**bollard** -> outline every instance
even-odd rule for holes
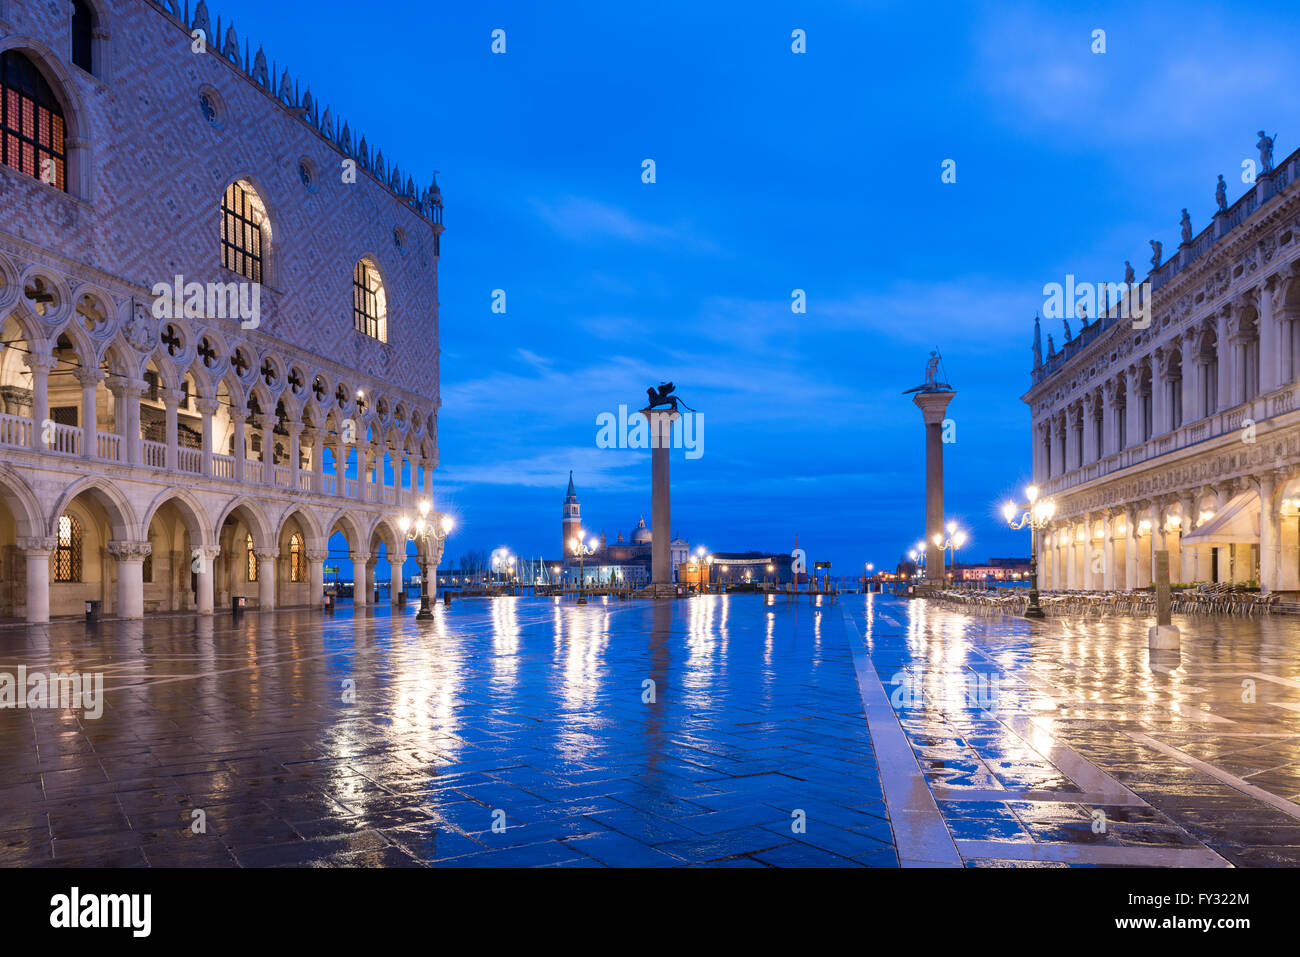
[[[1157,623],[1148,630],[1150,650],[1180,650],[1180,630],[1171,624],[1171,605],[1169,579],[1169,551],[1157,551],[1154,555],[1154,574],[1155,580]]]
[[[444,590],[443,595],[443,602],[445,606],[449,606],[451,604],[452,598],[451,592],[448,590]]]

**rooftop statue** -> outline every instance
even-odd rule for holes
[[[1189,213],[1184,207],[1180,221],[1182,243],[1187,244],[1191,242],[1193,237],[1193,232]]]
[[[1257,144],[1260,156],[1260,172],[1270,172],[1273,168],[1273,150],[1276,134],[1272,137],[1267,136],[1264,130],[1258,131],[1259,140]]]
[[[1126,260],[1125,263],[1125,276],[1124,280],[1125,284],[1130,286],[1135,283],[1135,273],[1130,262]]]
[[[1153,253],[1151,261],[1154,268],[1160,268],[1162,257],[1162,243],[1157,240],[1149,240]]]
[[[1219,212],[1227,211],[1226,184],[1222,174],[1219,174],[1216,189],[1216,201]]]

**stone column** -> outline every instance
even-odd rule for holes
[[[1075,405],[1070,405],[1065,411],[1065,443],[1064,472],[1068,473],[1078,468],[1081,464],[1079,459],[1078,432],[1080,425],[1079,411]]]
[[[673,410],[657,409],[643,409],[642,414],[646,417],[649,427],[651,446],[652,524],[652,574],[651,583],[655,590],[675,594],[672,584],[672,571],[669,545],[672,538],[670,512],[670,466],[669,455],[672,443],[672,428],[681,415]]]
[[[369,443],[358,442],[356,446],[357,458],[357,501],[362,502],[367,501],[368,489],[370,482],[370,466],[372,455],[372,451]]]
[[[24,363],[30,371],[33,382],[31,447],[37,451],[50,451],[50,445],[46,444],[44,424],[49,418],[48,391],[48,377],[50,372],[57,364],[55,359],[51,356],[32,353],[24,356]]]
[[[1108,591],[1116,590],[1115,530],[1116,518],[1113,513],[1107,512],[1103,520],[1103,588]]]
[[[196,604],[196,612],[201,615],[211,615],[214,610],[214,562],[221,550],[216,547],[202,547],[196,549],[199,553],[199,569],[195,574],[197,581]]]
[[[84,458],[93,459],[97,456],[98,412],[98,387],[105,377],[105,373],[97,369],[78,369],[75,375],[82,388],[81,414],[82,418],[82,453]]]
[[[196,404],[202,418],[201,471],[203,475],[210,477],[213,473],[214,429],[214,415],[220,405],[215,399],[203,397],[199,399]]]
[[[1125,590],[1132,590],[1139,587],[1139,564],[1137,531],[1138,519],[1138,511],[1136,507],[1131,506],[1126,508],[1124,512],[1125,522]]]
[[[179,448],[178,423],[178,407],[184,396],[184,392],[178,389],[164,389],[161,393],[166,412],[166,436],[165,467],[169,472],[178,470]]]
[[[245,479],[246,442],[245,427],[247,417],[244,411],[240,409],[232,408],[229,413],[233,431],[233,467],[234,481],[243,484]]]
[[[1284,353],[1279,325],[1274,315],[1272,291],[1276,283],[1276,277],[1271,276],[1258,288],[1259,372],[1260,393],[1265,394],[1278,388],[1284,383],[1283,364],[1287,358]]]
[[[371,556],[365,552],[353,551],[350,556],[353,565],[354,591],[354,608],[360,608],[370,603],[370,595],[367,589],[368,566]]]
[[[943,424],[947,407],[955,396],[955,391],[924,391],[916,393],[913,400],[922,413],[925,430],[926,496],[924,535],[926,551],[926,574],[928,583],[942,587],[944,580],[944,555],[942,547],[934,542],[934,534],[944,534],[945,526],[944,517]]]
[[[319,608],[321,606],[324,592],[324,573],[325,563],[328,557],[328,553],[323,551],[309,551],[306,556],[309,566],[309,579],[311,591],[309,599],[309,605]]]
[[[17,548],[24,553],[26,562],[26,621],[30,624],[39,624],[48,622],[50,618],[50,558],[58,544],[54,537],[19,537],[16,542]]]
[[[289,434],[289,475],[290,489],[296,491],[300,489],[300,480],[301,436],[304,430],[303,423],[290,421],[286,423],[286,428]]]
[[[1118,401],[1119,394],[1117,381],[1112,379],[1105,382],[1103,402],[1103,449],[1102,458],[1120,452],[1118,419],[1122,413],[1119,408]]]
[[[274,487],[275,483],[274,427],[277,420],[273,414],[263,414],[256,420],[255,425],[260,428],[262,433],[261,440],[262,447],[261,456],[263,471],[262,482],[266,485]]]
[[[311,454],[312,482],[312,491],[318,494],[324,492],[323,473],[323,435],[320,429],[312,429],[306,430],[305,435]]]
[[[1184,426],[1201,418],[1199,397],[1197,393],[1197,384],[1200,377],[1194,351],[1196,337],[1193,332],[1183,336],[1182,361],[1181,397],[1182,403],[1182,419]]]
[[[276,598],[276,585],[278,573],[277,562],[279,553],[276,549],[255,549],[258,565],[258,591],[259,611],[269,611],[274,609]]]
[[[1168,415],[1168,401],[1165,370],[1167,356],[1162,348],[1157,348],[1153,354],[1151,361],[1151,370],[1152,438],[1169,430]]]
[[[1229,342],[1229,308],[1221,309],[1216,317],[1217,381],[1217,411],[1223,411],[1235,404],[1233,382],[1233,372],[1235,364],[1235,345]]]
[[[1261,503],[1260,522],[1260,587],[1262,592],[1269,592],[1277,589],[1277,583],[1279,528],[1279,513],[1274,498],[1276,487],[1276,475],[1271,471],[1265,471],[1258,479],[1258,491]]]
[[[108,552],[117,560],[118,588],[117,615],[126,619],[144,619],[143,564],[145,557],[151,553],[152,547],[149,542],[121,541],[111,541],[108,546]]]
[[[1131,447],[1143,443],[1142,400],[1140,389],[1141,371],[1137,365],[1129,366],[1127,383],[1125,415],[1126,419],[1125,426],[1127,445]]]
[[[1194,496],[1189,493],[1183,495],[1180,501],[1181,516],[1179,530],[1180,580],[1187,585],[1196,580],[1196,546],[1183,544],[1185,537],[1194,531],[1197,518],[1197,513]]]

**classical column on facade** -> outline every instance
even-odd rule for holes
[[[353,576],[354,582],[353,593],[355,609],[370,604],[370,594],[366,587],[366,578],[370,574],[369,569],[370,556],[368,552],[352,551],[350,555],[353,567]]]
[[[245,429],[247,418],[245,410],[232,407],[229,413],[233,434],[233,471],[234,481],[242,484],[245,480],[246,447],[247,443]]]
[[[213,398],[201,397],[196,400],[196,406],[202,418],[201,461],[201,474],[208,476],[213,475],[214,427],[214,416],[220,404]]]
[[[1275,389],[1289,384],[1300,376],[1300,368],[1293,364],[1292,357],[1297,351],[1292,339],[1300,334],[1300,324],[1295,323],[1298,317],[1293,307],[1288,306],[1289,293],[1297,278],[1296,267],[1293,263],[1291,271],[1279,272],[1270,277],[1266,287],[1268,295],[1270,313],[1276,332],[1279,354]]]
[[[105,373],[97,368],[80,368],[74,373],[82,389],[81,417],[82,439],[82,456],[91,460],[97,456],[98,430],[98,386],[105,378]]]
[[[1180,562],[1178,572],[1181,582],[1189,584],[1197,580],[1196,546],[1183,544],[1185,537],[1194,531],[1198,517],[1195,492],[1187,489],[1180,498],[1180,507],[1179,542]]]
[[[126,619],[143,619],[144,612],[143,562],[153,549],[148,541],[109,541],[107,552],[116,560],[118,584],[117,601],[117,616]]]
[[[1280,387],[1284,381],[1283,369],[1286,358],[1283,351],[1280,326],[1275,315],[1273,295],[1273,289],[1278,283],[1276,275],[1269,277],[1252,291],[1258,313],[1259,357],[1259,386],[1261,394],[1266,394]]]
[[[1125,577],[1124,586],[1125,590],[1132,590],[1146,583],[1139,583],[1138,526],[1140,510],[1137,505],[1129,505],[1124,508],[1125,540]]]
[[[197,580],[196,603],[197,613],[201,615],[211,615],[214,610],[214,563],[220,552],[220,548],[211,546],[197,549],[198,570],[195,574]]]
[[[285,423],[289,441],[289,460],[288,464],[289,472],[289,489],[296,491],[301,488],[301,437],[304,431],[305,427],[301,422],[289,421]]]
[[[1062,409],[1054,418],[1054,425],[1053,432],[1056,439],[1056,447],[1054,451],[1054,459],[1061,464],[1059,474],[1066,474],[1069,470],[1068,447],[1069,443],[1068,422],[1066,411]]]
[[[1184,425],[1200,419],[1200,402],[1197,390],[1197,384],[1200,378],[1196,355],[1198,348],[1197,335],[1194,329],[1185,332],[1181,338],[1181,352],[1182,370],[1181,387],[1182,421]]]
[[[407,539],[403,538],[386,543],[390,567],[390,605],[398,606],[400,596],[405,590],[405,584],[403,571],[406,558],[406,549]],[[395,468],[395,477],[399,474]]]
[[[361,502],[368,501],[370,478],[370,471],[372,466],[373,452],[372,447],[369,442],[360,442],[356,444],[357,460],[357,499]]]
[[[324,492],[323,471],[323,435],[320,429],[313,428],[305,429],[300,440],[300,449],[305,448],[310,450],[311,464],[311,490],[319,494]]]
[[[1141,387],[1142,370],[1138,364],[1131,364],[1126,371],[1126,388],[1125,420],[1126,443],[1130,448],[1143,442]]]
[[[1115,529],[1117,523],[1115,513],[1109,509],[1102,513],[1103,531],[1103,575],[1102,588],[1107,591],[1116,590]]]
[[[140,425],[140,403],[148,385],[140,380],[117,379],[109,387],[115,398],[115,414],[122,446],[120,460],[137,466],[142,463],[142,441]]]
[[[15,545],[24,554],[26,567],[26,621],[30,624],[47,623],[50,617],[50,559],[58,542],[52,537],[18,537]]]
[[[56,367],[57,363],[53,356],[30,353],[22,358],[32,377],[32,417],[31,446],[36,451],[49,451],[46,439],[51,438],[43,425],[49,418],[48,389],[48,379],[50,371]]]
[[[1035,483],[1044,484],[1052,478],[1051,446],[1051,427],[1050,418],[1038,422],[1037,431],[1037,441],[1033,453],[1034,467],[1033,471]]]
[[[1224,306],[1216,315],[1215,319],[1217,358],[1217,411],[1223,411],[1236,404],[1234,384],[1235,348],[1230,341],[1229,322],[1232,307]]]
[[[274,428],[277,423],[276,415],[264,413],[255,420],[255,426],[261,430],[261,457],[263,473],[262,478],[262,483],[273,488],[276,484],[275,471],[275,441]]]
[[[343,442],[341,436],[335,434],[331,442],[328,438],[325,443],[331,450],[334,463],[336,482],[335,494],[340,497],[345,497],[345,485],[347,466],[347,447]]]
[[[276,587],[278,572],[278,563],[279,553],[277,549],[269,548],[260,548],[255,550],[258,564],[257,569],[259,610],[264,611],[274,610],[276,599]]]
[[[1169,430],[1169,405],[1166,385],[1168,371],[1167,366],[1170,354],[1168,350],[1159,347],[1153,351],[1151,359],[1151,372],[1152,436],[1162,435]]]
[[[318,607],[321,603],[324,595],[324,570],[328,555],[327,551],[313,549],[306,554],[309,567],[309,579],[311,591],[308,604]]]
[[[1266,470],[1256,478],[1256,485],[1260,500],[1260,571],[1259,584],[1262,592],[1277,591],[1278,582],[1280,523],[1279,505],[1275,494],[1279,486],[1279,473],[1274,470]]]
[[[1102,400],[1103,406],[1103,458],[1112,455],[1120,451],[1118,422],[1120,417],[1123,413],[1120,407],[1121,393],[1117,379],[1111,378],[1104,383]]]
[[[1066,427],[1065,432],[1065,454],[1063,460],[1065,464],[1065,472],[1070,472],[1080,467],[1081,463],[1078,453],[1079,449],[1078,440],[1081,427],[1081,419],[1078,405],[1072,402],[1064,411]]]
[[[179,405],[184,398],[185,394],[182,390],[168,388],[160,391],[160,395],[165,407],[165,467],[169,472],[178,470],[179,448],[179,437],[178,414]]]

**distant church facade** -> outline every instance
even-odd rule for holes
[[[571,472],[563,506],[562,521],[562,545],[565,557],[562,566],[563,578],[574,583],[580,579],[589,584],[627,584],[641,587],[651,581],[652,532],[642,516],[626,542],[620,530],[614,543],[609,543],[603,530],[597,533],[583,527],[580,506]],[[688,541],[675,537],[670,544],[670,559],[674,581],[678,581],[678,567],[689,560],[690,545]],[[572,545],[581,532],[584,543],[589,547],[595,542],[595,551],[580,560]]]

